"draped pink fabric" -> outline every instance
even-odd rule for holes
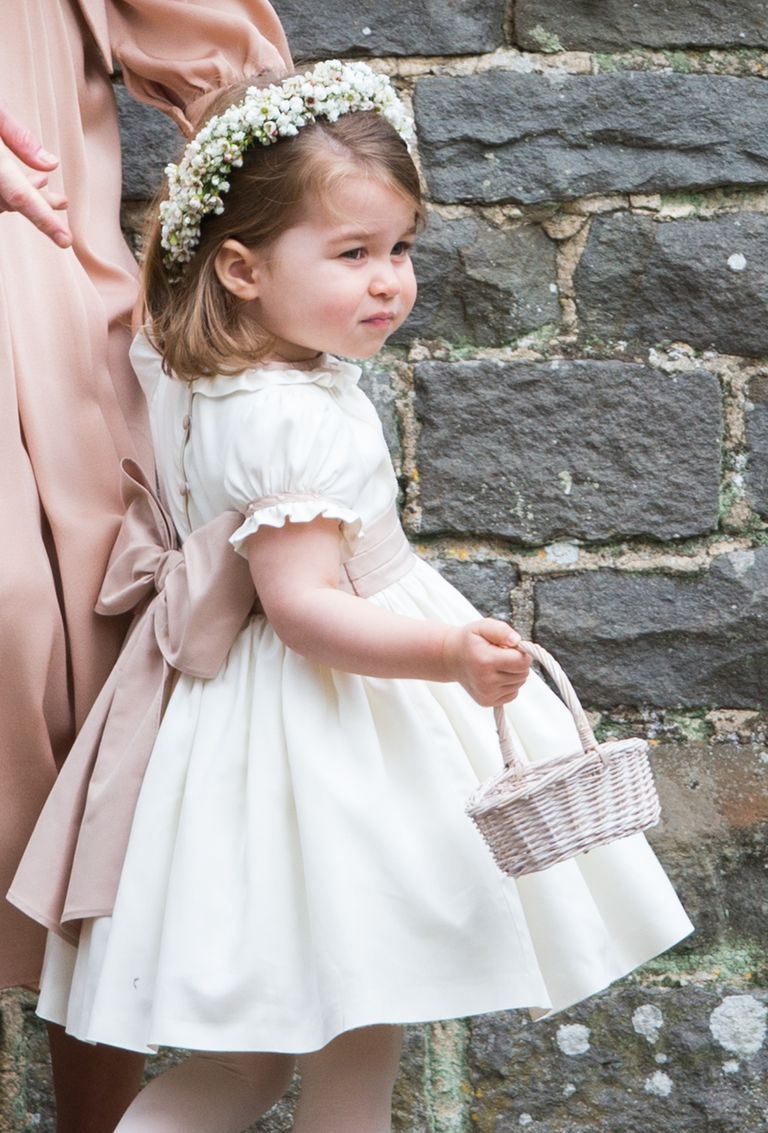
[[[0,215],[0,525],[4,535],[0,582],[0,891],[5,892],[53,779],[114,661],[127,623],[95,613],[94,605],[121,517],[119,459],[131,456],[150,466],[144,402],[128,361],[129,315],[136,296],[136,266],[119,226],[121,180],[119,135],[110,72],[118,64],[131,92],[166,111],[184,128],[213,88],[248,73],[286,69],[289,54],[273,8],[263,0],[3,0],[4,33],[0,38],[0,98],[62,161],[50,185],[67,193],[74,246],[60,251],[19,215]],[[0,986],[36,982],[44,940],[40,928],[0,899]]]
[[[138,794],[175,672],[208,678],[216,676],[236,636],[253,608],[255,595],[246,560],[235,553],[227,540],[243,521],[239,512],[226,512],[194,532],[179,551],[172,525],[135,462],[124,461],[126,510],[97,605],[99,612],[113,616],[136,610],[136,618],[120,656],[88,716],[46,802],[9,893],[11,902],[47,927],[76,939],[78,928],[69,923],[84,917],[111,913]]]

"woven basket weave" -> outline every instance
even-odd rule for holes
[[[543,667],[573,716],[583,750],[532,764],[522,764],[516,755],[507,732],[503,709],[495,709],[496,724],[505,765],[503,771],[476,790],[467,803],[467,812],[483,836],[502,871],[515,877],[539,871],[591,849],[644,830],[659,821],[660,807],[649,762],[647,742],[637,738],[598,744],[572,685],[558,663],[542,647],[524,641],[519,646]]]

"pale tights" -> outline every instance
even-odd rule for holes
[[[272,1107],[286,1091],[297,1064],[301,1075],[301,1091],[292,1133],[391,1133],[391,1095],[398,1069],[402,1040],[401,1027],[378,1026],[345,1033],[320,1051],[298,1057],[261,1053],[198,1053],[152,1081],[132,1103],[114,1133],[241,1133]]]

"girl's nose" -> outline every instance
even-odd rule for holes
[[[400,290],[400,281],[396,269],[391,263],[378,264],[372,276],[370,286],[370,292],[375,295],[395,296]]]

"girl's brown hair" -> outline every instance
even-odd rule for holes
[[[223,241],[233,238],[250,248],[264,247],[298,222],[306,193],[332,198],[334,186],[349,175],[364,175],[386,184],[412,202],[418,225],[423,221],[424,206],[418,173],[402,138],[381,115],[371,110],[348,113],[332,123],[322,118],[300,129],[297,135],[268,146],[255,145],[246,155],[243,166],[228,175],[231,187],[224,197],[224,213],[209,215],[203,222],[199,244],[177,280],[171,282],[163,260],[159,217],[155,207],[145,243],[146,251],[143,266],[143,293],[145,309],[151,321],[150,335],[170,375],[188,380],[220,374],[237,374],[267,356],[271,341],[246,313],[246,305],[222,286],[215,272],[215,259]],[[243,99],[245,84],[228,90],[210,109],[214,115]]]

